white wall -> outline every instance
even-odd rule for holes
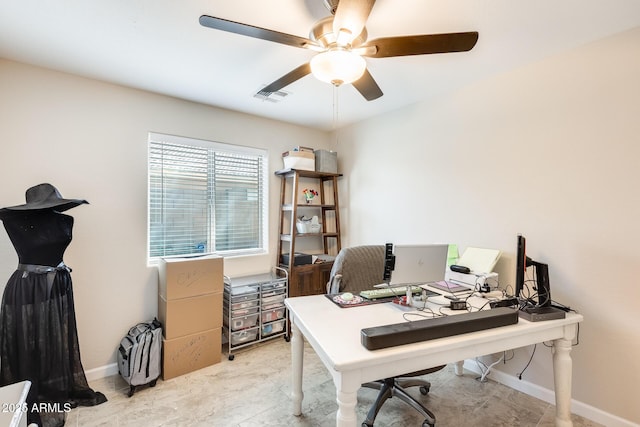
[[[527,237],[529,257],[549,264],[553,298],[580,311],[586,318],[580,329],[580,344],[571,351],[574,360],[573,397],[589,407],[640,424],[637,387],[640,382],[640,338],[638,306],[639,288],[640,184],[640,28],[471,86],[453,95],[429,101],[341,130],[337,147],[344,176],[341,192],[346,246],[359,244],[447,242],[500,249],[505,253],[498,265],[502,285],[514,285],[516,236],[519,232]],[[539,345],[532,363],[522,379],[552,390],[551,351]],[[514,376],[524,368],[533,348],[517,349],[514,359],[498,368]]]
[[[23,204],[25,189],[42,182],[51,182],[67,198],[86,198],[90,203],[67,212],[75,218],[74,238],[65,255],[65,261],[72,269],[82,360],[86,370],[115,363],[115,352],[122,335],[135,323],[153,318],[157,313],[157,270],[146,266],[147,212],[147,134],[151,131],[269,149],[270,172],[283,168],[280,153],[298,145],[322,148],[330,141],[326,133],[292,125],[210,107],[21,64],[0,59],[0,207]],[[266,272],[275,262],[280,179],[270,173],[270,254],[225,260],[225,274],[235,276]],[[0,234],[0,277],[8,278],[16,268],[17,257],[6,234],[3,230]],[[7,280],[0,280],[0,292]]]

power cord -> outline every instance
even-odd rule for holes
[[[479,382],[487,382],[487,377],[493,367],[504,360],[505,355],[504,351],[502,355],[497,361],[488,366],[480,361],[476,356],[475,360],[479,368],[482,373],[481,376],[476,378]]]
[[[537,345],[538,344],[534,344],[533,352],[532,353],[530,358],[528,362],[521,372],[517,375],[519,380],[522,380],[522,376],[531,363],[536,351]]]
[[[438,314],[434,312],[434,311],[427,307],[427,308],[418,310],[414,312],[409,312],[403,313],[403,319],[409,322],[415,321],[409,317],[413,316],[417,317],[421,319],[430,319],[445,316],[447,315],[443,313]]]

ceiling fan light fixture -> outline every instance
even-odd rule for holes
[[[353,34],[349,29],[341,28],[336,34],[336,42],[338,46],[345,46],[350,45],[353,38],[354,38]]]
[[[334,49],[318,54],[312,58],[310,63],[312,74],[319,80],[336,85],[347,84],[351,83],[359,79],[363,75],[366,68],[366,62],[364,58],[350,51],[342,49]]]

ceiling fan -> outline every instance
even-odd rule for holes
[[[311,73],[319,79],[337,85],[351,83],[366,100],[371,101],[383,96],[383,92],[367,69],[364,57],[377,58],[469,51],[474,47],[478,39],[478,32],[471,32],[385,37],[367,41],[366,22],[376,0],[322,0],[332,15],[315,23],[308,38],[301,37],[202,14],[199,21],[202,26],[301,48],[308,49],[319,52],[309,62],[301,65],[263,88],[259,93],[267,96]]]

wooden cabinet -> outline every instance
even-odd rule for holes
[[[295,296],[321,294],[326,292],[326,288],[334,258],[341,249],[338,192],[338,179],[342,174],[318,172],[290,169],[275,172],[281,179],[281,192],[279,225],[278,260],[280,266],[289,272],[289,296]],[[306,246],[315,245],[313,255],[317,256],[322,262],[312,264],[294,265],[295,256],[288,256],[287,263],[283,262],[282,254],[298,254],[298,247],[302,246],[302,240]],[[296,226],[297,219],[302,216],[308,217],[317,216],[321,225],[319,232],[299,232]],[[303,195],[303,183],[317,191],[318,195],[312,199],[312,203],[307,203]]]
[[[333,262],[329,261],[325,262],[298,266],[294,266],[292,269],[293,274],[290,278],[291,283],[295,283],[295,286],[292,286],[290,296],[296,296],[313,295],[326,293],[326,285],[329,280]]]
[[[292,268],[291,278],[293,283],[295,283],[295,289],[290,294],[291,297],[297,296],[312,295],[323,293],[321,279],[319,276],[319,269],[316,264],[310,264],[306,265],[296,266]]]

